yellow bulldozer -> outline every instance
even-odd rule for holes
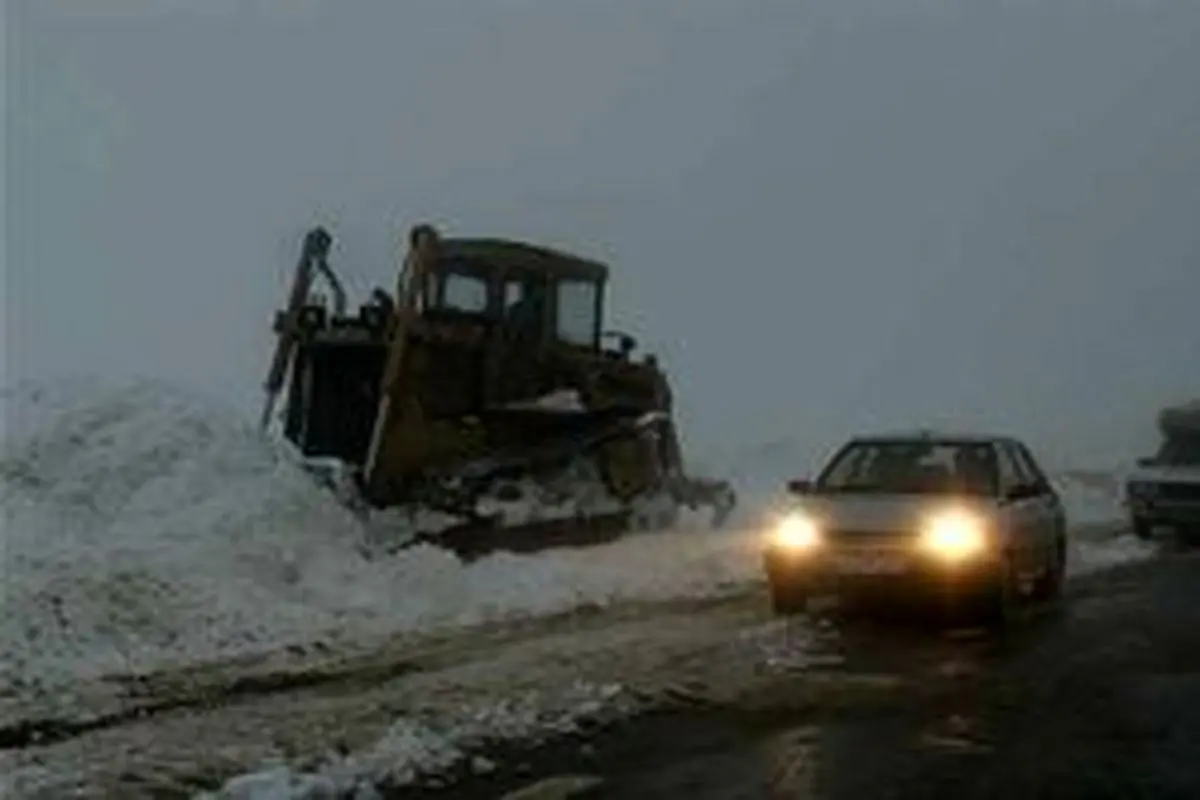
[[[633,529],[672,527],[681,508],[711,507],[713,526],[721,526],[734,506],[736,496],[730,483],[685,476],[668,380],[652,354],[634,359],[637,343],[629,334],[604,329],[607,265],[530,243],[504,239],[444,237],[428,224],[412,228],[395,292],[374,289],[370,299],[351,313],[341,284],[328,262],[333,236],[320,227],[306,234],[286,307],[274,315],[277,344],[265,385],[264,428],[278,418],[284,435],[310,464],[335,462],[349,467],[357,495],[369,508],[422,507],[455,515],[461,522],[437,534],[435,542],[467,557],[500,549],[523,551],[609,540]],[[567,510],[516,522],[489,511],[499,502],[518,503],[533,492],[544,507],[552,499]],[[328,282],[329,298],[313,290],[318,275]]]

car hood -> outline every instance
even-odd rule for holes
[[[1126,482],[1135,483],[1177,483],[1200,484],[1200,466],[1148,466],[1138,468],[1129,474]]]
[[[914,530],[933,514],[952,509],[959,509],[974,513],[989,514],[994,508],[994,503],[978,498],[963,499],[924,495],[846,495],[807,496],[798,503],[798,509],[813,516],[822,526],[846,530],[873,531],[901,531]]]

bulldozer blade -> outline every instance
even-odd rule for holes
[[[630,512],[621,511],[584,517],[562,518],[510,525],[484,520],[468,522],[434,534],[422,534],[414,543],[427,544],[448,550],[466,563],[498,552],[521,553],[534,553],[552,549],[585,547],[603,544],[620,539],[629,529]]]
[[[260,419],[259,428],[260,432],[266,432],[270,424],[274,411],[277,397],[277,393],[267,391]]]

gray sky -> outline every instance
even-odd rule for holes
[[[674,376],[687,440],[697,445],[791,436],[822,447],[855,427],[947,423],[1010,429],[1033,437],[1043,452],[1104,456],[1146,442],[1159,403],[1200,393],[1200,2],[1147,0],[975,1],[966,0],[408,1],[7,0],[5,378],[96,372],[161,376],[202,386],[254,412],[269,347],[269,323],[304,228],[317,221],[333,226],[337,265],[353,286],[392,285],[395,243],[414,220],[434,220],[454,233],[523,235],[614,262],[613,321],[661,353]]]

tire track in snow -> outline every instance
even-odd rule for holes
[[[291,648],[259,656],[155,671],[144,675],[111,675],[77,688],[67,714],[51,710],[65,705],[59,697],[48,703],[0,702],[0,751],[47,745],[172,711],[200,708],[211,710],[249,696],[266,696],[335,685],[343,690],[365,690],[413,673],[437,670],[496,648],[516,645],[564,630],[601,629],[647,616],[702,612],[741,605],[752,594],[748,591],[717,598],[680,600],[660,603],[630,603],[604,610],[588,607],[557,615],[473,627],[438,636],[389,638],[372,647],[359,648],[356,652],[330,656],[319,653],[315,658]]]

